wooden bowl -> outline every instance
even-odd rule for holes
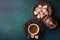
[[[57,23],[58,24],[56,19],[51,16],[50,16],[48,17],[47,17],[43,19],[43,23],[45,24],[47,28],[51,29],[55,29],[57,27]]]
[[[37,20],[41,20],[42,19],[46,17],[47,16],[48,16],[52,15],[53,11],[53,10],[52,6],[48,3],[44,1],[39,1],[35,3],[32,8],[32,12],[34,16]],[[35,10],[39,5],[43,5],[41,6],[47,5],[47,10],[48,14],[42,18],[40,18],[38,19],[37,16],[38,15],[34,15],[34,11],[37,11]]]
[[[38,39],[39,38],[35,38],[35,36],[41,37],[43,33],[43,30],[41,22],[38,22],[38,21],[34,19],[31,19],[27,21],[24,25],[24,31],[28,39],[30,38],[34,39]],[[32,37],[33,35],[34,37],[34,38]]]

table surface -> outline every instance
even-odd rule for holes
[[[39,0],[0,0],[0,40],[28,40],[26,38],[23,30],[24,24],[28,19],[34,18],[32,14],[32,7],[35,2]],[[60,26],[56,26],[59,27],[55,30],[51,30],[45,29],[45,33],[43,37],[42,36],[41,40],[60,40]],[[60,0],[46,0],[46,1],[51,3],[53,6],[55,11],[54,15],[59,19],[60,17]]]

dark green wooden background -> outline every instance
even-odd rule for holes
[[[25,22],[29,19],[33,18],[32,12],[31,12],[33,4],[37,1],[39,0],[0,0],[0,40],[27,40],[23,31],[23,26]],[[45,40],[60,40],[60,26],[57,26],[59,27],[55,30],[53,31],[46,29],[45,31],[45,35],[40,39]],[[60,18],[60,0],[47,0],[45,1],[50,2],[53,6],[55,10],[55,16],[58,18]]]

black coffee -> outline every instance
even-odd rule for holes
[[[30,30],[31,33],[36,33],[38,28],[36,27],[38,26],[32,25],[29,30]]]

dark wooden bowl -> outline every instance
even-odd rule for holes
[[[57,24],[58,24],[57,20],[54,17],[50,16],[43,19],[43,22],[46,25],[47,28],[49,28],[49,29],[55,29],[57,27]],[[51,22],[53,22],[51,23]],[[52,23],[54,23],[52,24]]]
[[[38,6],[39,5],[43,5],[41,6],[47,5],[48,6],[47,10],[48,12],[48,16],[52,15],[53,11],[52,5],[51,5],[48,3],[44,1],[39,1],[35,3],[32,8],[32,13],[34,16],[37,20],[41,20],[37,18],[36,15],[34,15],[34,11],[37,11],[35,10]],[[46,16],[45,15],[45,17],[46,17]]]
[[[34,24],[33,23],[38,25],[40,30],[39,31],[36,35],[39,35],[37,36],[41,37],[43,33],[42,22],[38,22],[38,21],[34,19],[31,19],[27,21],[24,25],[24,31],[27,37],[28,40],[29,38],[32,39],[31,36],[28,31],[28,28],[30,24]],[[33,30],[32,29],[32,31],[33,31]]]

